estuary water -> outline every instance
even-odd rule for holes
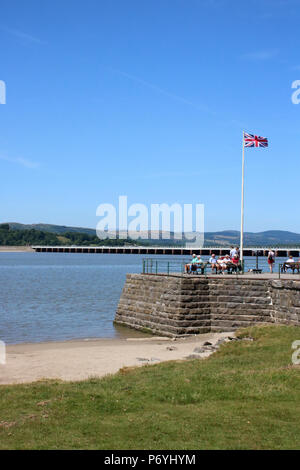
[[[99,254],[39,253],[0,253],[0,339],[8,344],[51,341],[61,341],[73,339],[100,338],[117,338],[126,336],[143,335],[126,328],[113,326],[115,313],[127,273],[138,273],[142,271],[142,261],[145,255]],[[259,258],[259,267],[267,270],[266,258]],[[253,268],[255,263],[255,258],[251,258],[245,261]],[[188,258],[175,256],[175,261]],[[161,261],[168,258],[160,257]],[[277,259],[277,264],[283,260]]]

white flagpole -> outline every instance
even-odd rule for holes
[[[245,164],[244,166],[245,142],[245,133],[243,130],[243,142],[242,161],[242,181],[241,200],[241,222],[240,241],[240,259],[242,263],[243,261],[243,249],[244,221],[244,168]]]

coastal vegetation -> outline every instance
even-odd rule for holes
[[[190,449],[298,449],[300,430],[300,365],[292,365],[292,342],[299,339],[299,328],[291,326],[262,326],[243,329],[236,333],[238,337],[245,340],[226,342],[211,356],[205,360],[193,359],[182,361],[174,361],[148,366],[121,369],[116,375],[79,382],[44,381],[23,385],[0,386],[0,449]]]
[[[102,239],[98,238],[95,231],[92,233],[73,231],[68,231],[55,233],[55,232],[30,228],[22,229],[14,229],[8,224],[0,224],[0,246],[27,246],[34,245],[57,246],[68,246],[72,245],[77,246],[123,246],[127,245],[132,246],[147,246],[151,245],[184,246],[185,242],[166,239],[167,240],[146,240],[142,239],[134,240],[130,238],[124,239],[119,238],[113,239],[112,238]]]
[[[116,245],[120,246],[129,245],[137,245],[136,241],[129,239],[124,240],[120,239],[100,239],[95,235],[90,235],[86,233],[74,232],[66,232],[59,234],[35,229],[15,230],[10,228],[8,224],[2,224],[0,227],[0,246],[21,246],[36,245],[59,246],[68,246],[72,245],[85,246],[112,246]]]

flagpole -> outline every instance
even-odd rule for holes
[[[241,221],[240,242],[240,259],[242,263],[243,261],[243,245],[244,225],[244,168],[245,164],[244,166],[245,157],[244,159],[245,149],[245,133],[243,130],[243,140],[242,161],[242,179],[241,200]]]

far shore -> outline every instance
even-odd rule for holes
[[[6,364],[0,364],[0,385],[9,384],[27,383],[47,379],[57,379],[67,381],[74,381],[85,380],[91,377],[101,377],[118,372],[122,368],[156,364],[160,362],[172,360],[182,360],[194,355],[203,359],[211,354],[212,350],[198,352],[197,348],[202,347],[207,340],[214,346],[219,339],[234,335],[234,333],[209,333],[176,340],[170,338],[157,336],[144,338],[135,336],[123,339],[100,339],[74,340],[62,342],[36,343],[26,343],[6,346]]]
[[[29,246],[0,246],[0,253],[3,252],[34,252],[34,250]]]

